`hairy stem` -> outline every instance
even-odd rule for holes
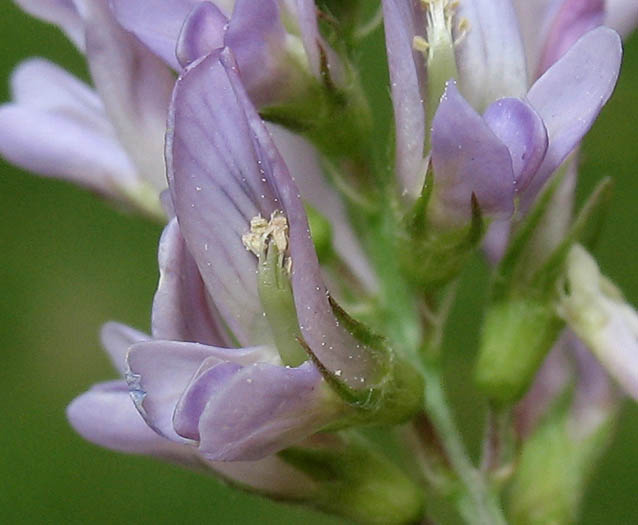
[[[442,444],[452,469],[456,474],[461,487],[461,492],[458,501],[458,510],[468,524],[485,525],[503,525],[507,523],[498,502],[496,495],[491,492],[484,477],[471,463],[461,439],[459,431],[454,422],[444,391],[441,379],[441,372],[439,366],[424,360],[422,369],[425,379],[425,409],[439,435]]]

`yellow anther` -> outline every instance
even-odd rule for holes
[[[270,220],[267,220],[260,215],[253,217],[250,221],[250,230],[241,237],[242,242],[246,249],[250,251],[258,257],[266,248],[271,237],[280,253],[283,254],[287,247],[288,243],[288,227],[287,220],[281,211],[275,210],[271,215]]]
[[[421,53],[426,54],[427,54],[429,49],[429,45],[426,39],[420,36],[414,36],[413,38],[412,45],[413,49]]]
[[[454,45],[457,45],[461,43],[469,32],[471,28],[470,22],[467,18],[463,17],[458,21],[457,30],[457,36],[454,42]]]

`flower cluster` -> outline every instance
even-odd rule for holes
[[[166,225],[159,243],[159,282],[153,302],[150,335],[111,321],[102,328],[102,342],[122,378],[93,386],[68,406],[69,423],[86,439],[118,451],[153,455],[215,474],[244,489],[313,506],[366,523],[412,523],[423,518],[426,500],[439,496],[471,523],[505,523],[504,512],[491,496],[487,478],[471,465],[452,421],[441,384],[440,350],[443,326],[458,276],[476,250],[485,252],[494,276],[475,367],[475,387],[490,403],[484,463],[488,474],[507,471],[512,491],[510,514],[517,522],[566,522],[576,513],[573,475],[582,491],[585,464],[599,453],[621,397],[611,378],[631,397],[638,398],[638,315],[590,256],[592,226],[606,200],[608,182],[604,180],[579,212],[571,214],[579,145],[613,91],[621,66],[622,39],[638,22],[638,7],[630,1],[383,0],[376,15],[360,0],[223,0],[16,0],[25,11],[59,26],[87,58],[92,88],[42,58],[20,64],[11,79],[13,101],[0,107],[0,153],[11,162],[42,175],[69,179]],[[359,79],[358,45],[383,20],[394,117],[393,159],[379,150],[367,97]],[[368,425],[402,428],[414,456],[425,458],[422,481],[388,459],[363,435]],[[566,470],[549,467],[545,481],[536,465],[549,442],[557,455],[575,449]],[[560,502],[552,506],[549,486]]]

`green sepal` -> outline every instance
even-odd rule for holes
[[[404,220],[405,234],[398,240],[398,254],[403,274],[407,280],[425,291],[432,291],[450,282],[460,273],[468,259],[480,242],[486,230],[486,225],[476,196],[471,194],[472,216],[469,224],[455,229],[443,231],[427,223],[427,207],[432,190],[425,185],[422,194]]]
[[[294,132],[302,135],[315,145],[324,155],[333,160],[352,159],[357,164],[365,164],[368,159],[368,145],[372,131],[372,118],[368,104],[355,72],[345,63],[345,85],[338,86],[334,83],[328,67],[326,53],[322,46],[318,44],[320,55],[320,79],[308,78],[304,89],[296,96],[283,103],[260,108],[260,115],[264,120],[284,126]]]
[[[514,297],[494,302],[488,306],[483,323],[478,356],[474,373],[475,384],[496,405],[510,404],[520,399],[529,387],[539,367],[552,346],[564,325],[563,321],[557,317],[551,303],[530,297]]]
[[[379,424],[397,424],[406,421],[423,407],[423,377],[413,366],[396,354],[383,336],[375,333],[366,326],[349,316],[337,303],[333,298],[329,297],[330,303],[336,318],[353,337],[368,348],[377,367],[376,380],[374,386],[358,389],[350,386],[337,374],[325,367],[311,347],[300,336],[298,340],[319,370],[328,385],[354,412],[336,424],[335,428],[354,425]]]
[[[359,27],[364,23],[363,15],[364,0],[317,0],[316,4],[319,10],[318,19],[322,34],[333,48],[345,47],[347,51],[351,51],[354,46]]]
[[[415,524],[420,523],[424,512],[424,500],[421,489],[396,466],[367,441],[352,432],[326,437],[334,439],[332,445],[314,448],[304,447],[292,447],[277,453],[280,458],[294,468],[304,473],[317,484],[317,490],[308,503],[322,510],[354,520],[359,523],[384,525]]]

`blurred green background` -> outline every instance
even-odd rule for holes
[[[91,195],[68,184],[28,175],[0,161],[0,290],[1,394],[0,466],[0,519],[4,523],[187,523],[282,523],[330,524],[340,520],[231,491],[214,480],[151,459],[117,454],[86,443],[71,430],[64,417],[65,405],[94,382],[116,377],[96,338],[101,324],[111,318],[147,330],[152,296],[157,281],[156,252],[160,227],[117,212]],[[580,200],[604,174],[616,179],[616,197],[597,254],[604,270],[621,285],[629,299],[638,305],[638,265],[635,248],[638,244],[638,132],[638,34],[627,42],[623,72],[615,95],[584,144]],[[638,523],[638,407],[626,402],[615,441],[589,488],[582,524]],[[450,394],[458,402],[461,425],[475,450],[480,432],[482,404],[465,388],[477,337],[477,326],[485,280],[484,268],[478,260],[466,273],[453,320],[454,326],[446,342]],[[59,32],[22,14],[9,0],[2,0],[0,7],[1,52],[0,57],[0,101],[8,100],[7,79],[13,67],[25,57],[40,55],[60,63],[86,79],[84,62]],[[379,30],[364,51],[366,84],[378,90],[372,94],[383,124],[388,118],[388,99],[381,76],[382,35]]]

